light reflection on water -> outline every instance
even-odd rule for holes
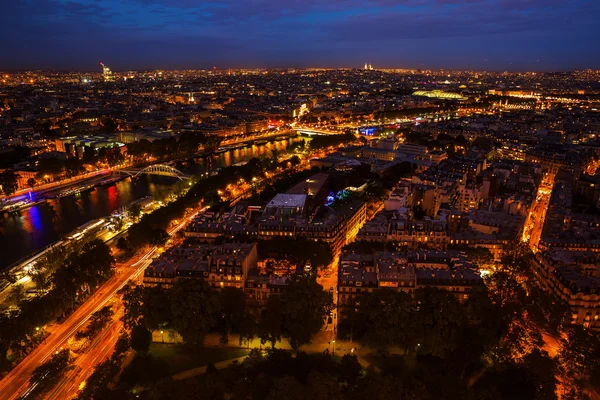
[[[99,187],[81,194],[48,201],[16,213],[8,213],[0,214],[0,270],[18,260],[58,240],[67,233],[92,220],[108,216],[114,211],[143,196],[163,196],[176,181],[169,177],[143,176],[135,180],[128,179],[108,187]],[[197,174],[246,161],[254,157],[269,157],[274,154],[283,154],[291,140],[281,140],[260,145],[251,145],[238,149],[227,151],[214,156],[176,166],[188,174]]]

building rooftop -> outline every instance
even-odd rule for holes
[[[286,193],[284,194],[278,194],[267,204],[267,208],[303,208],[306,202],[307,196],[306,194],[292,194]]]

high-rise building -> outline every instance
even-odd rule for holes
[[[105,82],[110,82],[114,81],[114,77],[112,72],[109,67],[105,65],[101,62],[100,64],[101,64],[103,71],[103,77]]]

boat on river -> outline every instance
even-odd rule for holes
[[[35,201],[31,200],[25,200],[6,205],[0,210],[3,212],[18,212],[25,209],[32,207],[36,205],[41,204],[47,201],[47,199],[45,198],[41,198]]]

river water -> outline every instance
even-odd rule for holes
[[[76,195],[51,200],[16,213],[8,213],[0,214],[0,270],[58,240],[78,227],[92,220],[108,216],[114,211],[136,200],[146,196],[163,196],[178,180],[173,178],[157,176],[144,175],[137,179],[129,178],[107,187],[97,187],[92,190]],[[270,157],[274,154],[285,154],[287,147],[300,137],[282,139],[273,139],[263,144],[245,146],[176,165],[184,173],[194,175],[246,161],[253,157]]]

